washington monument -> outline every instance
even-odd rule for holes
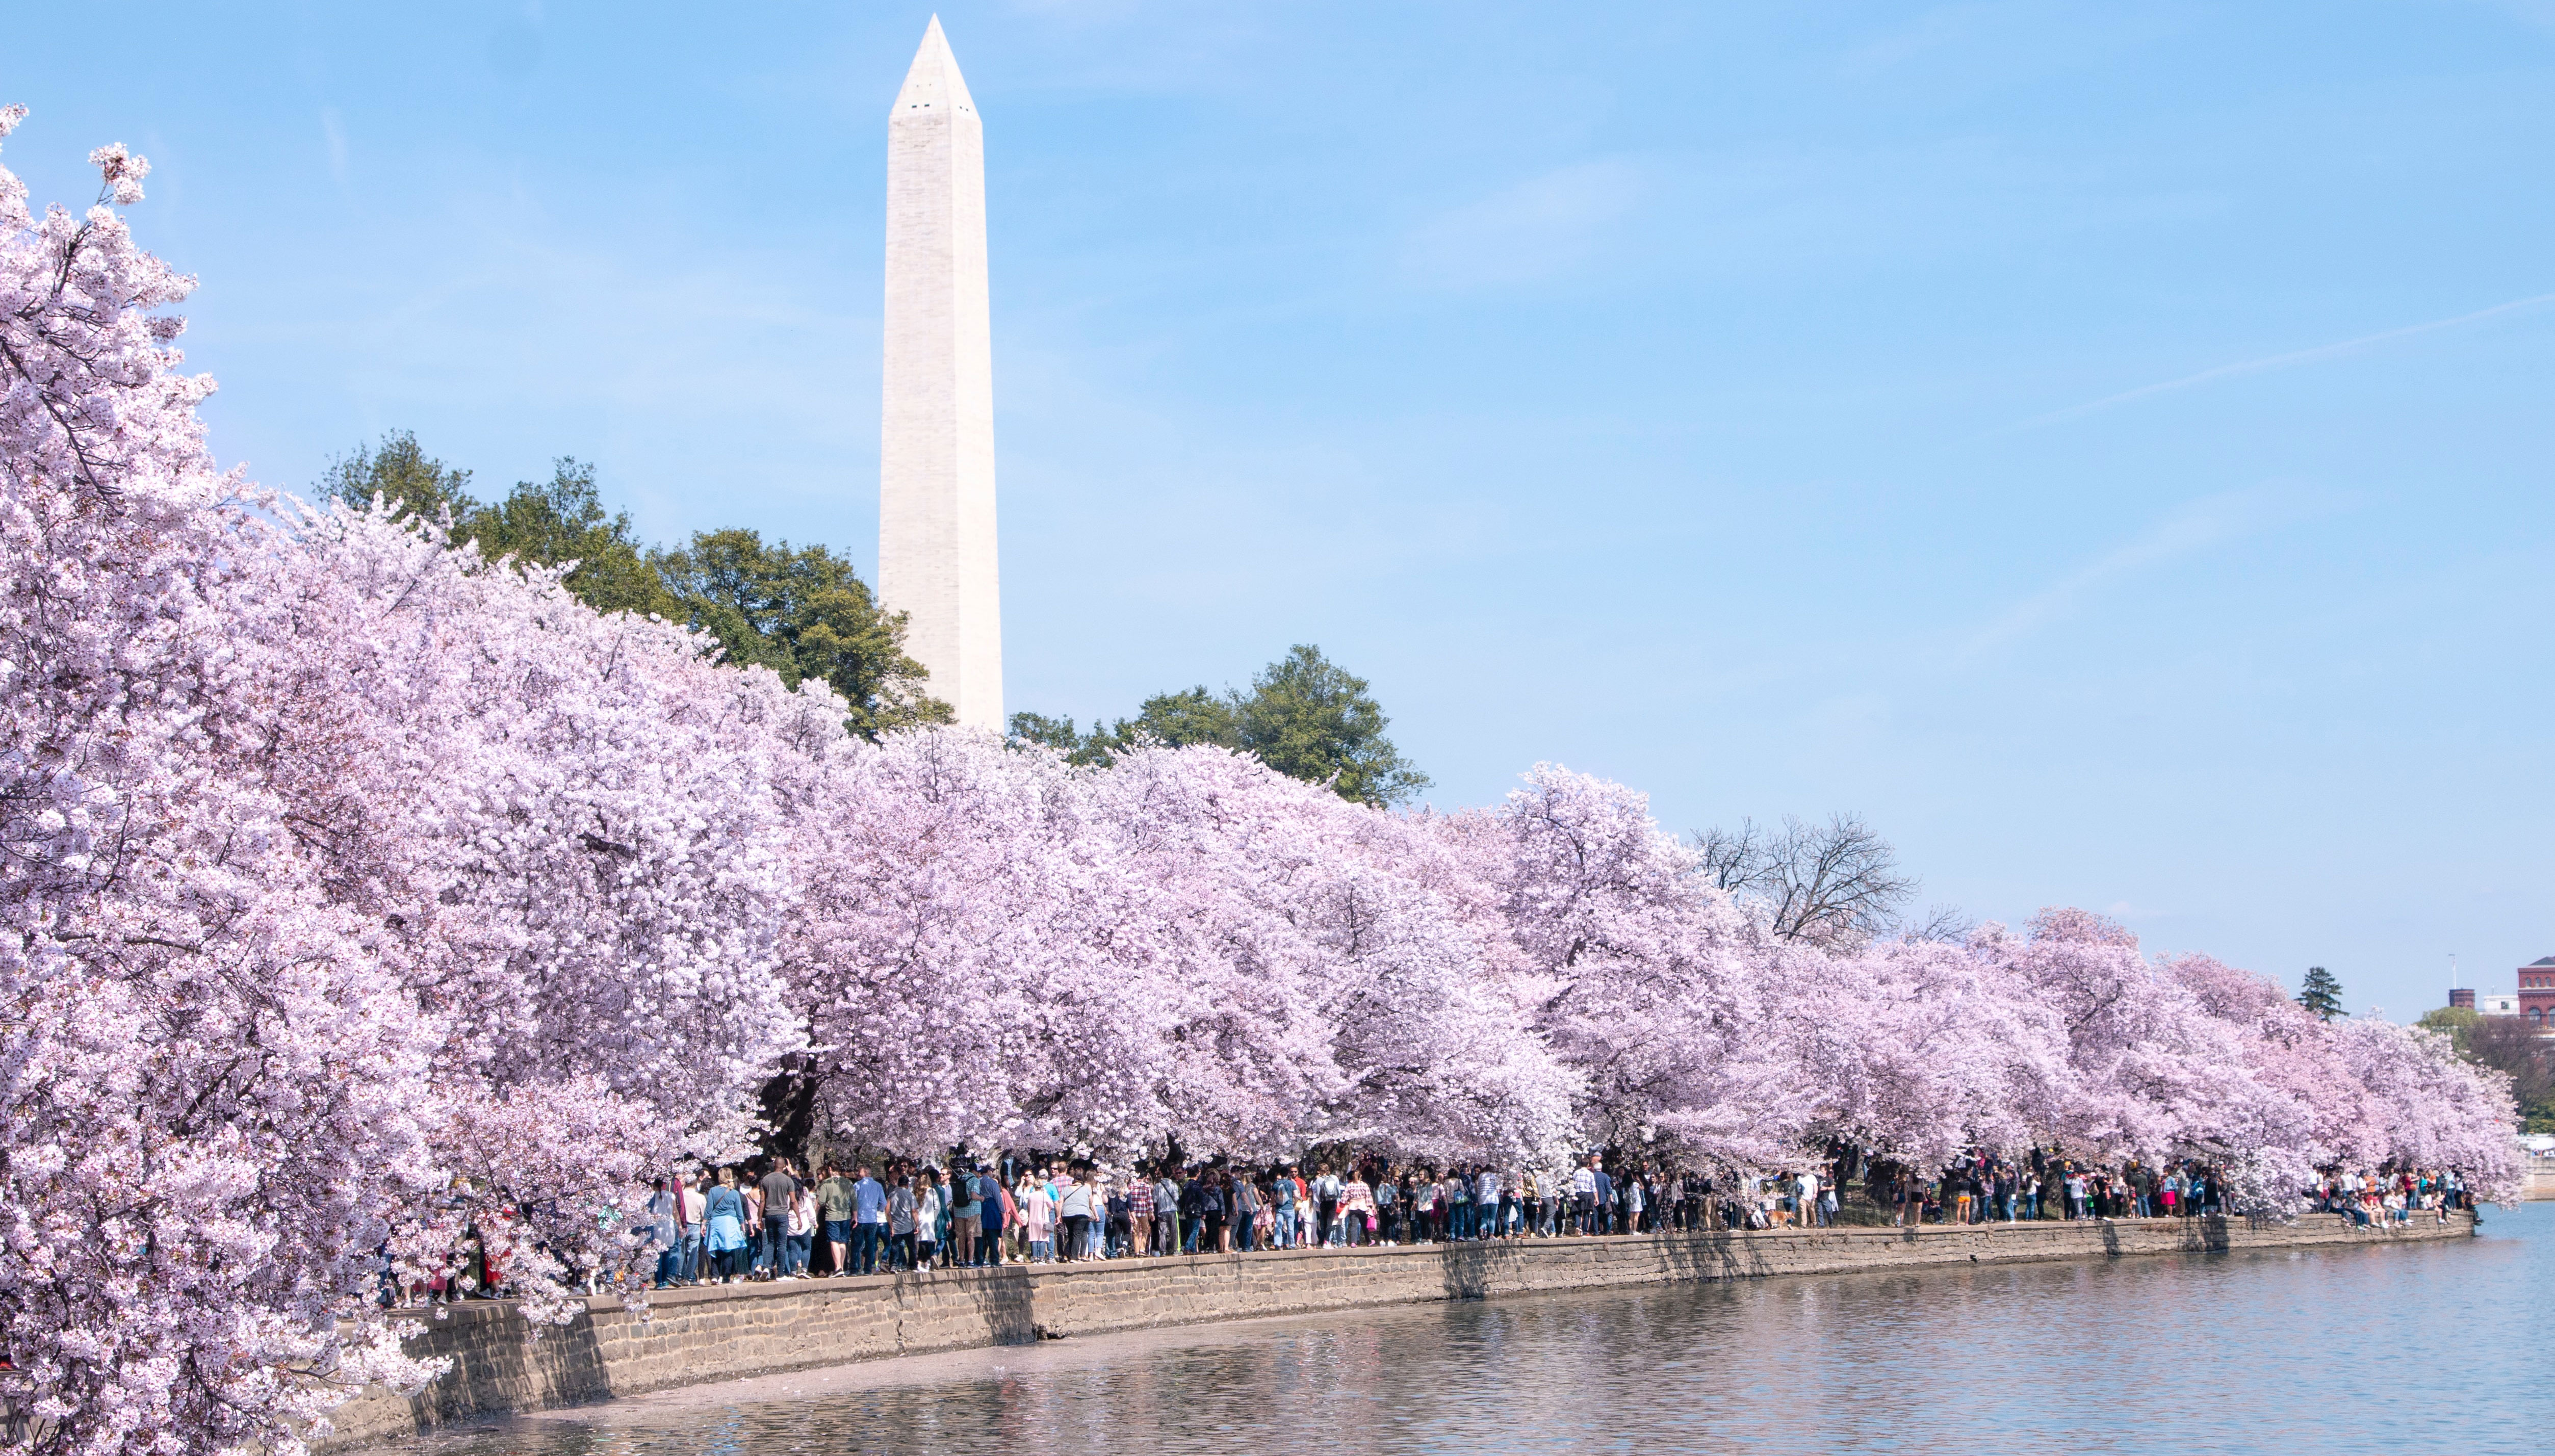
[[[999,601],[989,300],[982,124],[935,15],[891,111],[889,138],[879,589],[885,608],[910,614],[906,651],[928,670],[930,694],[952,704],[958,724],[1001,732],[1004,726]]]

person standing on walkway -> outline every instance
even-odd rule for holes
[[[1342,1187],[1335,1229],[1338,1235],[1332,1242],[1353,1247],[1370,1243],[1371,1219],[1376,1207],[1371,1186],[1353,1163]]]
[[[1594,1231],[1598,1187],[1597,1158],[1593,1153],[1572,1173],[1571,1188],[1573,1204],[1571,1233],[1584,1236]]]
[[[976,1243],[981,1225],[981,1203],[975,1176],[961,1165],[953,1168],[950,1184],[952,1268],[972,1267],[977,1263]]]
[[[771,1168],[760,1181],[763,1246],[757,1255],[767,1280],[787,1277],[787,1249],[791,1206],[797,1191],[797,1181],[791,1173],[788,1158],[776,1158]]]
[[[717,1184],[709,1190],[705,1201],[707,1237],[706,1247],[717,1271],[716,1282],[732,1283],[742,1274],[746,1247],[745,1226],[747,1210],[737,1185],[734,1167],[722,1167],[719,1172]]]
[[[829,1161],[825,1166],[826,1175],[816,1188],[819,1222],[830,1253],[829,1273],[835,1277],[850,1274],[849,1249],[852,1239],[852,1181],[844,1176],[838,1163]]]
[[[914,1197],[914,1238],[913,1267],[918,1270],[935,1266],[945,1208],[937,1170],[927,1164],[920,1171]]]
[[[980,1230],[978,1236],[977,1263],[982,1267],[998,1268],[1003,1264],[1002,1237],[1008,1221],[1006,1211],[1007,1193],[995,1168],[989,1164],[975,1175],[975,1190],[980,1210]]]
[[[1196,1254],[1204,1225],[1204,1170],[1202,1165],[1192,1165],[1178,1184],[1178,1208],[1180,1226],[1179,1251],[1186,1256]]]
[[[682,1284],[695,1284],[702,1279],[702,1249],[705,1232],[706,1202],[709,1174],[704,1170],[688,1180],[678,1180],[679,1200],[678,1215],[683,1243],[676,1282]]]
[[[1144,1187],[1141,1180],[1134,1183],[1132,1188],[1112,1177],[1102,1177],[1100,1191],[1095,1195],[1105,1222],[1101,1232],[1101,1257],[1111,1259],[1130,1257],[1138,1250],[1135,1232],[1136,1210],[1141,1202],[1150,1202],[1149,1198],[1140,1199],[1133,1194]]]
[[[1042,1179],[1025,1170],[1014,1195],[1015,1205],[1020,1209],[1025,1233],[1025,1259],[1031,1263],[1047,1263],[1052,1257],[1052,1236],[1055,1204]]]
[[[911,1270],[915,1268],[917,1204],[912,1174],[900,1167],[892,1170],[888,1199],[889,1266],[891,1270]]]
[[[1247,1173],[1233,1181],[1231,1201],[1233,1222],[1236,1232],[1236,1245],[1241,1252],[1252,1252],[1259,1246],[1258,1233],[1262,1201],[1254,1179]]]
[[[802,1278],[807,1276],[813,1241],[817,1226],[817,1211],[812,1186],[800,1181],[791,1203],[788,1238],[788,1274],[792,1277]]]
[[[1181,1189],[1174,1167],[1166,1161],[1160,1168],[1154,1187],[1155,1209],[1154,1236],[1154,1253],[1157,1256],[1176,1254],[1181,1246],[1179,1224]]]
[[[1156,1196],[1152,1170],[1140,1161],[1133,1170],[1126,1190],[1128,1229],[1127,1250],[1132,1257],[1149,1257],[1155,1253],[1153,1225],[1155,1216]]]
[[[866,1163],[856,1166],[852,1192],[854,1228],[853,1267],[858,1274],[866,1275],[876,1273],[881,1247],[886,1237],[886,1195],[884,1187],[872,1176]]]
[[[1280,1170],[1271,1184],[1272,1220],[1275,1248],[1290,1249],[1296,1246],[1296,1208],[1299,1192],[1291,1166]]]
[[[1230,1179],[1222,1170],[1209,1168],[1202,1171],[1200,1178],[1200,1209],[1203,1229],[1200,1240],[1201,1251],[1219,1254],[1229,1252],[1230,1232],[1228,1214],[1231,1196]]]
[[[1089,1258],[1088,1246],[1093,1218],[1093,1185],[1089,1182],[1075,1178],[1069,1166],[1060,1174],[1056,1187],[1056,1214],[1058,1226],[1058,1259],[1063,1262],[1076,1262]]]
[[[660,1180],[647,1205],[651,1240],[659,1255],[652,1287],[658,1289],[670,1288],[676,1276],[682,1250],[679,1215],[680,1205],[680,1179],[669,1174]]]

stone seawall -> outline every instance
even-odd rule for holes
[[[1504,1244],[1314,1250],[912,1274],[661,1291],[646,1319],[599,1297],[572,1324],[528,1343],[511,1303],[493,1301],[452,1306],[410,1344],[412,1354],[451,1357],[450,1371],[415,1397],[374,1389],[336,1412],[333,1449],[399,1436],[477,1415],[588,1402],[640,1392],[905,1355],[1142,1328],[1307,1313],[1343,1308],[1633,1284],[2125,1256],[2465,1238],[2475,1230],[2471,1215],[2390,1232],[2355,1229],[2341,1216],[2313,1215],[2288,1224],[2220,1219],[2053,1222],[1913,1229],[1871,1228],[1542,1240]]]

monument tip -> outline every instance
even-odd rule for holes
[[[931,16],[909,72],[892,108],[892,119],[910,113],[928,113],[952,109],[972,113],[975,109],[936,13]]]

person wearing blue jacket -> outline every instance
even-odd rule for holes
[[[979,1264],[988,1267],[998,1267],[1003,1263],[1000,1240],[1004,1224],[1004,1194],[999,1175],[990,1168],[982,1168],[976,1176],[976,1194],[980,1204],[981,1232],[977,1254]]]
[[[734,1167],[720,1168],[718,1184],[711,1189],[705,1206],[704,1219],[707,1230],[706,1246],[717,1268],[719,1282],[734,1282],[742,1272],[746,1248],[745,1227],[746,1210],[743,1198],[737,1188]]]

